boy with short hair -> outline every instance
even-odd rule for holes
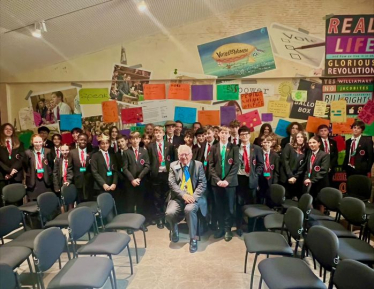
[[[230,142],[235,145],[240,145],[239,133],[238,132],[240,126],[240,122],[237,120],[232,120],[229,125],[230,129],[230,133],[229,142]]]
[[[332,183],[332,179],[335,172],[335,168],[338,164],[338,151],[337,144],[335,140],[331,138],[329,138],[329,127],[323,124],[318,127],[318,134],[321,139],[321,143],[320,148],[323,152],[324,151],[330,155],[330,160],[329,179],[331,185]]]
[[[76,127],[71,130],[71,134],[73,139],[73,141],[70,145],[70,149],[72,150],[73,149],[78,148],[79,144],[78,146],[78,138],[79,134],[81,134],[83,132],[82,129]]]
[[[55,160],[55,163],[53,173],[53,179],[54,191],[58,193],[59,191],[60,193],[62,185],[69,186],[73,181],[73,167],[71,158],[69,156],[69,148],[67,144],[65,144],[60,147],[61,151],[62,157]]]

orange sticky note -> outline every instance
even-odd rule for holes
[[[165,84],[145,84],[143,85],[144,93],[144,100],[153,100],[164,99],[166,98],[165,89]]]
[[[212,111],[198,111],[198,120],[203,126],[208,125],[220,125],[220,112],[219,110],[217,110]]]
[[[190,100],[190,85],[188,84],[183,84],[173,83],[169,85],[168,99],[170,99],[189,100]]]
[[[241,94],[241,98],[242,106],[243,109],[248,109],[262,107],[264,106],[264,101],[263,92],[261,91],[257,92],[253,92],[244,94]]]
[[[117,102],[115,101],[104,101],[106,102],[102,102],[103,121],[105,123],[119,122],[118,109]]]
[[[344,134],[352,134],[352,131],[351,126],[353,123],[355,119],[353,118],[347,118],[347,121],[344,123],[333,123],[332,126],[332,134],[339,134],[337,135]]]
[[[317,117],[309,116],[307,122],[306,131],[312,133],[317,133],[318,131],[318,127],[323,124],[327,125],[328,127],[330,124],[330,120],[326,119],[319,118]]]

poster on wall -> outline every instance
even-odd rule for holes
[[[109,129],[116,124],[112,123],[106,123],[103,121],[103,117],[104,116],[100,115],[99,116],[95,116],[87,117],[82,118],[82,128],[84,132],[88,134],[89,138],[92,139],[96,136],[100,135],[104,133],[109,136]]]
[[[326,31],[325,74],[327,76],[360,75],[374,75],[374,26],[373,28],[374,19],[374,15],[336,15],[326,20]]]
[[[237,35],[225,38],[208,43],[198,45],[198,49],[204,73],[210,75],[214,75],[221,78],[224,77],[233,77],[235,78],[253,75],[272,70],[276,68],[275,62],[270,42],[267,28],[265,27],[259,29],[247,32]]]
[[[125,102],[136,105],[138,102],[144,100],[144,92],[143,85],[148,84],[151,77],[151,72],[143,69],[132,68],[121,64],[114,64],[114,66],[111,77],[112,81],[110,88],[110,97],[111,99]]]

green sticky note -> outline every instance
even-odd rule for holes
[[[217,85],[217,100],[239,100],[239,85],[237,84],[231,84],[225,85],[221,84],[223,85]]]
[[[24,144],[25,149],[29,148],[29,147],[31,144],[31,137],[33,133],[34,132],[23,132],[21,133],[20,133],[18,137],[19,137],[20,142]]]
[[[374,136],[374,121],[373,123],[369,125],[367,124],[365,124],[365,129],[363,133],[364,136]]]
[[[105,101],[109,101],[109,96],[108,89],[106,88],[85,88],[79,90],[79,96],[80,104],[100,104]]]
[[[343,165],[344,160],[345,156],[345,150],[338,153],[338,165],[341,165],[339,166]]]
[[[132,126],[131,128],[130,126],[130,130],[133,132],[134,131],[138,132],[142,135],[144,134],[145,126]]]

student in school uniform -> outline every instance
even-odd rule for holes
[[[50,131],[50,129],[48,127],[42,126],[38,128],[38,133],[42,139],[43,141],[43,147],[46,148],[50,149],[53,148],[53,142],[50,140],[48,138]]]
[[[118,176],[118,180],[117,187],[113,195],[117,205],[117,209],[119,214],[124,213],[126,212],[125,207],[126,207],[125,184],[125,180],[126,178],[124,174],[123,167],[125,153],[128,149],[128,139],[126,135],[119,134],[117,138],[118,150],[115,154],[116,159],[117,163],[117,168],[119,169]]]
[[[197,141],[196,145],[195,143],[192,149],[193,153],[193,155],[197,155],[199,150],[205,143],[205,136],[206,130],[204,128],[200,128],[196,130],[195,135]]]
[[[141,146],[141,147],[145,147],[143,148],[148,149],[149,144],[152,142],[153,138],[153,136],[147,133],[144,133],[142,137]]]
[[[113,193],[116,188],[117,182],[118,182],[117,163],[115,156],[109,152],[110,140],[108,136],[103,133],[99,138],[98,136],[99,148],[100,148],[98,152],[93,154],[91,158],[91,169],[94,180],[94,188],[96,195],[105,192],[109,192]]]
[[[50,152],[51,160],[53,161],[58,158],[59,158],[62,156],[61,151],[62,137],[60,134],[54,134],[52,137],[53,147]]]
[[[0,208],[3,203],[3,199],[1,198],[3,187],[9,184],[16,183],[21,183],[23,179],[22,159],[24,152],[24,147],[23,145],[16,136],[14,127],[10,123],[6,123],[1,126],[0,131],[0,199]]]
[[[259,196],[262,204],[264,199],[266,204],[270,207],[274,206],[270,196],[270,186],[273,184],[278,184],[280,163],[280,159],[279,155],[275,152],[271,150],[272,141],[272,137],[263,135],[261,139],[262,139],[262,151],[264,162],[263,174],[259,176]]]
[[[61,192],[61,187],[65,185],[65,186],[69,186],[73,181],[73,169],[72,160],[69,155],[69,145],[65,144],[61,146],[61,154],[62,154],[61,158],[56,159],[56,161],[54,165],[53,176],[53,180],[54,190],[57,194]]]
[[[346,152],[343,167],[346,171],[347,175],[347,178],[352,175],[362,175],[371,176],[371,170],[373,162],[373,142],[371,137],[366,137],[362,135],[362,134],[365,129],[365,123],[357,119],[351,126],[352,132],[352,137],[346,141]]]
[[[234,120],[230,122],[229,126],[230,130],[230,134],[229,141],[230,142],[235,145],[240,145],[240,140],[238,131],[240,127],[240,122],[238,120]]]
[[[193,122],[192,129],[193,133],[195,134],[196,131],[200,128],[202,128],[202,126],[200,122],[195,122],[194,124]],[[196,136],[194,136],[193,143],[194,145],[197,144],[197,140]]]
[[[166,132],[165,137],[165,141],[171,144],[177,149],[179,146],[180,145],[184,143],[183,138],[183,136],[179,135],[180,136],[175,135],[175,131],[176,123],[177,122],[169,120],[165,122],[165,126]]]
[[[300,177],[303,179],[303,183],[304,187],[303,191],[306,192],[311,185],[309,193],[313,196],[314,202],[314,206],[322,211],[322,207],[316,200],[317,196],[321,189],[329,186],[328,172],[330,167],[330,155],[325,152],[320,150],[321,140],[319,136],[313,136],[308,140],[309,149],[306,154],[305,160],[300,167],[298,172],[296,178]]]
[[[296,134],[304,130],[301,124],[297,122],[291,122],[288,126],[286,130],[288,136],[282,139],[281,142],[281,149],[283,149],[286,145],[287,143],[291,143],[292,139],[292,135]]]
[[[286,190],[286,198],[291,199],[298,201],[302,193],[303,183],[302,178],[296,179],[297,174],[301,166],[305,160],[305,156],[307,149],[307,138],[304,132],[299,132],[293,135],[291,143],[287,144],[282,151],[281,157],[281,161],[280,178],[279,177],[280,184],[284,186]]]
[[[91,150],[88,146],[88,135],[85,133],[81,133],[78,137],[78,148],[74,149],[70,151],[70,156],[72,160],[73,172],[73,177],[74,183],[77,189],[77,202],[79,203],[85,201],[93,201],[93,190],[94,180],[91,171],[91,167],[92,147]]]
[[[36,200],[39,195],[45,192],[51,191],[52,187],[52,170],[50,166],[48,161],[50,152],[50,149],[43,147],[43,140],[41,136],[35,133],[31,138],[32,148],[25,151],[25,156],[23,159],[24,163],[23,164],[25,172],[26,177],[27,195],[29,200]]]
[[[119,135],[120,134],[118,128],[116,126],[112,126],[109,130],[110,142],[110,152],[114,154],[118,152],[119,147],[117,142],[117,138]]]
[[[73,141],[70,145],[70,150],[78,148],[79,144],[78,143],[78,137],[82,132],[83,134],[83,130],[79,128],[76,127],[71,130],[71,134],[73,139]]]
[[[124,135],[120,134],[117,138],[116,140],[119,148],[118,149],[117,153],[115,153],[116,158],[117,162],[117,167],[119,168],[123,168],[123,158],[126,150],[128,150],[128,139],[126,135]],[[119,178],[123,180],[124,178],[121,177],[121,175],[124,176],[123,174],[119,174]],[[121,173],[123,173],[122,170]]]
[[[154,201],[155,217],[158,229],[163,229],[165,222],[165,212],[166,200],[168,195],[169,189],[168,180],[168,176],[170,168],[170,163],[174,161],[174,149],[173,145],[164,141],[164,135],[165,133],[163,127],[159,126],[155,126],[154,129],[155,142],[151,143],[148,150],[149,157],[150,163],[150,182],[152,186],[154,193]]]
[[[318,128],[318,134],[321,138],[321,142],[320,149],[330,155],[329,181],[331,185],[333,177],[333,176],[335,172],[335,169],[338,164],[338,150],[336,141],[331,138],[329,138],[329,127],[326,125],[320,125]]]
[[[125,176],[126,196],[126,213],[133,213],[144,214],[143,206],[144,202],[144,197],[146,189],[146,177],[150,169],[150,165],[148,152],[144,148],[140,148],[139,145],[141,138],[139,132],[131,132],[130,135],[129,141],[131,144],[131,149],[126,150],[124,154],[123,163],[123,172]]]
[[[265,123],[261,125],[259,136],[254,140],[253,144],[257,145],[261,147],[261,138],[262,136],[266,136],[270,135],[273,131],[273,130],[270,124],[269,123]]]
[[[239,166],[239,147],[228,142],[229,132],[229,128],[221,125],[219,135],[221,141],[212,147],[209,157],[209,172],[211,179],[211,183],[214,195],[215,202],[219,227],[213,236],[218,239],[225,236],[225,241],[230,241],[233,236],[231,230],[234,214],[235,194],[238,183],[238,177],[237,177]]]

